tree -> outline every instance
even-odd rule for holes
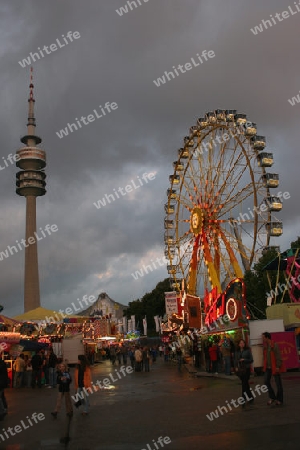
[[[292,242],[291,243],[291,248],[294,249],[299,248],[300,250],[300,237],[298,236],[297,240]]]

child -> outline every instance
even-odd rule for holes
[[[51,413],[54,418],[57,418],[57,415],[60,410],[61,406],[61,402],[63,398],[65,398],[65,402],[67,414],[71,418],[73,414],[73,410],[71,401],[70,390],[70,385],[72,380],[68,369],[65,364],[61,364],[58,366],[57,377],[57,382],[59,390],[55,411]]]

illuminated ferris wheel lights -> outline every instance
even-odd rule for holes
[[[247,118],[246,114],[236,114],[235,117],[235,121],[238,126],[242,126],[243,125],[247,122]]]
[[[174,184],[175,184],[175,185],[180,183],[180,176],[178,175],[170,175],[169,178],[170,182]]]
[[[237,112],[237,110],[227,110],[225,111],[226,117],[226,121],[229,122],[234,122],[235,117]]]
[[[189,132],[190,130],[190,133],[191,137],[196,136],[199,132],[200,131],[198,126],[191,126]]]
[[[164,241],[166,245],[174,245],[175,243],[174,236],[165,236]]]
[[[266,224],[266,228],[270,236],[279,236],[282,234],[283,230],[282,226],[282,222],[269,222],[267,223]]]
[[[167,196],[171,199],[175,199],[177,198],[176,191],[175,189],[168,189],[167,192]]]
[[[273,164],[274,162],[273,155],[274,154],[270,153],[263,152],[257,155],[258,166],[261,167],[271,167]]]
[[[177,270],[177,266],[173,265],[167,265],[167,270],[169,274],[176,274]]]
[[[185,136],[187,137],[184,137],[184,145],[188,147],[192,147],[194,146],[194,142],[193,138],[190,138],[189,136]]]
[[[255,136],[257,132],[257,128],[256,123],[252,123],[248,122],[247,123],[245,127],[245,131],[244,133],[246,137],[250,137]]]
[[[254,149],[259,150],[263,150],[265,148],[266,144],[266,138],[264,136],[260,136],[256,135],[251,138],[251,142],[253,146]]]
[[[270,173],[266,173],[262,175],[263,182],[265,187],[270,188],[274,188],[278,187],[279,183],[279,176],[278,174]]]
[[[208,112],[207,111],[206,116],[208,123],[213,124],[215,124],[217,122],[217,118],[215,114],[215,112]]]
[[[264,201],[267,206],[269,211],[279,211],[282,209],[282,205],[283,206],[280,198],[275,196],[268,196],[270,197],[266,197]]]
[[[181,163],[177,161],[175,161],[174,163],[173,161],[173,166],[176,171],[182,171],[184,170],[184,166],[183,163]]]
[[[181,148],[178,150],[178,154],[179,158],[186,159],[189,157],[189,153],[188,148]]]
[[[224,110],[218,109],[216,111],[215,109],[215,114],[218,120],[221,121],[225,121],[226,115]]]
[[[206,118],[199,118],[197,121],[197,123],[200,129],[201,130],[207,127],[208,126],[208,122]]]
[[[164,224],[166,229],[174,229],[174,220],[166,219],[165,218]]]
[[[175,204],[165,204],[165,212],[168,214],[174,214],[175,210]]]

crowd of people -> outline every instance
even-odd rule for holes
[[[143,372],[141,371],[150,372],[150,365],[156,362],[157,357],[158,353],[158,346],[150,346],[132,345],[128,346],[124,345],[112,345],[107,348],[107,356],[111,361],[114,366],[116,362],[120,365],[122,364],[126,366],[129,361],[132,368],[137,372]]]
[[[55,354],[52,348],[46,353],[41,349],[30,358],[22,353],[17,356],[13,364],[14,373],[13,386],[17,389],[22,387],[41,388],[43,383],[48,388],[58,388],[58,394],[55,407],[51,414],[56,419],[64,400],[67,416],[72,417],[74,405],[76,408],[83,407],[82,414],[88,415],[90,407],[87,389],[92,390],[92,379],[90,365],[94,364],[94,360],[84,355],[78,355],[78,362],[75,369],[74,378],[74,388],[80,399],[76,403],[72,402],[70,394],[70,386],[73,381],[68,366],[59,358]],[[217,374],[221,371],[228,375],[236,374],[241,379],[242,387],[242,395],[245,400],[245,405],[253,403],[254,399],[249,384],[253,359],[251,350],[243,339],[239,340],[237,348],[229,337],[225,336],[222,340],[205,343],[203,347],[206,371]],[[102,354],[104,359],[109,359],[112,365],[131,365],[135,372],[149,372],[152,364],[156,361],[157,357],[164,358],[165,363],[174,358],[180,371],[183,361],[183,352],[179,345],[174,347],[167,344],[156,346],[127,345],[120,344],[108,346]],[[264,332],[263,337],[264,382],[267,387],[269,396],[268,405],[279,406],[283,404],[283,389],[281,375],[285,370],[278,344],[273,341],[270,333]],[[9,383],[7,367],[4,360],[0,357],[0,420],[4,419],[8,409],[7,403],[4,392]],[[272,377],[276,385],[276,394],[271,382]]]
[[[217,374],[222,371],[228,376],[235,374],[240,378],[242,386],[242,396],[245,401],[243,407],[250,405],[254,402],[254,398],[250,388],[249,381],[251,374],[253,359],[251,349],[244,339],[240,339],[237,348],[227,335],[225,338],[221,341],[208,342],[204,347],[204,351],[206,367],[206,371]],[[281,406],[283,403],[283,390],[281,374],[286,371],[278,344],[273,341],[269,332],[262,333],[263,347],[263,361],[264,383],[267,387],[269,396],[268,405]],[[273,377],[276,387],[276,394],[271,382]]]
[[[31,358],[26,354],[22,353],[18,355],[13,364],[14,375],[13,382],[13,388],[30,387],[35,388],[36,386],[41,388],[43,383],[49,388],[54,388],[56,385],[56,369],[58,363],[62,362],[62,358],[59,359],[55,354],[51,347],[46,356],[44,349],[35,353]]]

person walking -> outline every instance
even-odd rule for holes
[[[65,400],[65,404],[66,408],[67,416],[72,417],[73,415],[73,410],[71,401],[70,390],[70,385],[72,381],[68,368],[65,364],[61,364],[58,366],[57,377],[57,383],[59,387],[59,391],[57,399],[56,406],[55,410],[51,413],[54,418],[57,418],[57,415],[61,408],[61,404],[63,397]]]
[[[280,374],[286,371],[283,363],[280,351],[278,344],[272,341],[270,332],[265,332],[262,334],[263,340],[263,347],[264,345],[263,354],[263,369],[265,373],[265,384],[268,388],[269,398],[268,405],[272,405],[281,406],[283,403],[283,389],[282,382]],[[277,390],[276,395],[271,384],[271,379],[273,375],[276,384]]]
[[[245,340],[241,339],[239,342],[237,351],[235,357],[235,368],[237,374],[241,380],[242,384],[242,396],[246,402],[242,406],[244,409],[248,401],[249,405],[253,403],[254,399],[251,392],[249,382],[251,371],[251,365],[253,362],[253,358],[252,353],[250,349],[246,344]]]
[[[83,403],[84,409],[81,415],[88,415],[90,407],[89,399],[88,397],[89,395],[87,391],[89,389],[90,393],[93,393],[92,387],[91,376],[91,371],[87,359],[84,355],[78,355],[78,364],[75,370],[75,388],[77,392],[82,399],[74,405],[77,407],[81,406]]]

